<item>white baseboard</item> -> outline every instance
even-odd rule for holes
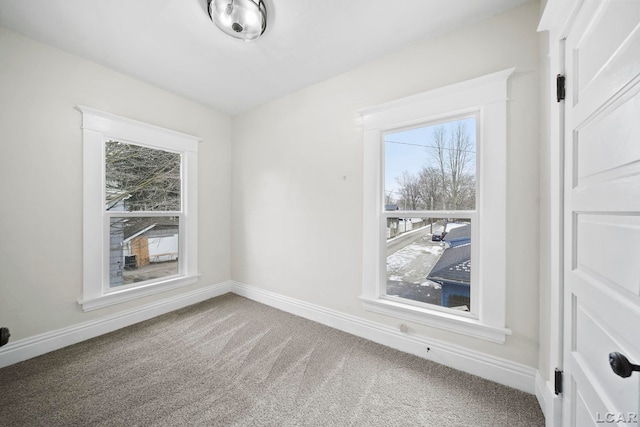
[[[546,427],[560,427],[562,424],[562,401],[561,397],[555,394],[554,387],[551,382],[547,381],[537,372],[535,382],[535,393],[542,411],[545,417],[546,423]]]
[[[58,330],[10,343],[0,348],[0,368],[44,354],[169,312],[230,292],[276,308],[375,342],[514,388],[537,395],[545,414],[549,407],[554,407],[553,396],[549,396],[543,384],[538,384],[535,369],[524,365],[448,343],[402,332],[395,328],[292,298],[233,281],[227,281],[174,297],[169,298],[126,311]]]
[[[0,368],[14,364],[58,349],[153,318],[166,313],[230,292],[232,283],[228,281],[162,300],[116,314],[53,331],[10,343],[0,348]]]
[[[532,394],[536,392],[536,380],[537,370],[531,367],[448,343],[406,333],[402,333],[398,329],[302,301],[277,294],[244,284],[231,281],[231,292],[270,306],[343,331],[456,369]]]

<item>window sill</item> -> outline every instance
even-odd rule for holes
[[[182,287],[198,282],[199,275],[193,275],[191,276],[183,276],[174,278],[137,287],[114,291],[97,297],[77,300],[84,312],[90,311],[117,304],[139,298]]]
[[[437,327],[446,330],[470,336],[476,338],[502,344],[506,341],[506,336],[511,335],[511,330],[507,328],[497,327],[483,323],[478,320],[465,317],[450,313],[442,312],[421,307],[413,306],[383,299],[360,297],[363,302],[363,306],[365,310],[413,322],[424,325]]]

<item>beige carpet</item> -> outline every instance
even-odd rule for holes
[[[0,370],[0,425],[9,426],[403,426],[544,426],[544,420],[535,397],[350,335],[231,294],[223,296],[54,352]]]

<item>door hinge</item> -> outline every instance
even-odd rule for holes
[[[565,76],[558,74],[557,77],[556,81],[557,93],[557,102],[561,102],[560,101],[565,99]]]
[[[555,394],[558,395],[562,393],[563,391],[563,373],[564,372],[557,368],[555,370],[555,385],[554,383]]]

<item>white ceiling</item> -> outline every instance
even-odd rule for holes
[[[403,48],[412,43],[491,16],[523,4],[527,0],[267,0],[268,20],[266,34],[252,42],[243,42],[225,35],[214,26],[207,13],[207,0],[0,0],[0,25],[126,74],[148,82],[232,115],[240,113],[266,102],[349,70]]]

